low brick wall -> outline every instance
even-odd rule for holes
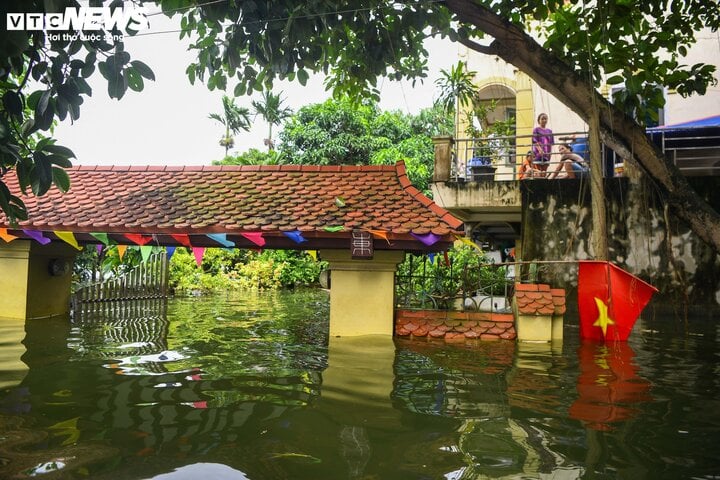
[[[395,315],[395,335],[402,337],[442,338],[447,341],[484,340],[515,340],[517,335],[514,324],[514,316],[510,313],[504,314],[496,313],[434,310],[419,310],[397,309]]]

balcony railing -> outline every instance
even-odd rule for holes
[[[455,139],[449,162],[438,162],[436,158],[436,170],[439,166],[449,168],[449,172],[436,172],[435,180],[450,180],[459,182],[474,181],[511,181],[523,178],[521,166],[526,155],[533,150],[532,135],[520,135],[516,136],[497,136],[467,139]],[[720,135],[696,134],[689,130],[679,131],[656,129],[648,132],[648,136],[669,156],[686,176],[720,175]],[[547,168],[547,173],[555,171],[561,162],[561,155],[558,151],[559,144],[569,144],[574,152],[581,156],[589,168],[589,156],[586,132],[555,132],[554,137],[555,141]],[[603,162],[603,177],[622,176],[624,169],[623,158],[607,146],[603,145],[601,155]],[[548,178],[546,174],[524,178]],[[439,152],[436,146],[436,157]]]

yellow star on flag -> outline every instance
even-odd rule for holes
[[[608,315],[608,308],[605,302],[595,296],[595,301],[598,308],[599,315],[597,319],[592,325],[600,327],[603,333],[603,337],[607,336],[606,335],[608,325],[615,325],[615,323]]]

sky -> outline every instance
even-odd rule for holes
[[[75,165],[209,165],[211,161],[223,158],[225,149],[217,144],[225,130],[221,124],[208,118],[209,113],[222,113],[222,91],[210,91],[201,82],[191,85],[185,73],[186,67],[192,62],[194,53],[186,49],[190,42],[186,39],[179,40],[178,21],[149,12],[150,29],[135,37],[125,37],[125,47],[134,59],[143,61],[155,72],[156,81],[146,81],[143,92],[128,91],[120,101],[110,99],[107,93],[107,83],[97,70],[88,82],[93,89],[93,96],[86,99],[81,107],[80,118],[72,124],[68,118],[56,127],[54,135],[59,144],[70,148],[76,155]],[[381,109],[400,110],[407,113],[417,113],[420,109],[431,106],[437,91],[434,81],[439,75],[440,69],[446,69],[457,62],[457,45],[448,40],[432,39],[425,45],[430,53],[428,78],[412,87],[411,82],[381,81]],[[325,90],[321,76],[312,76],[304,88],[298,83],[276,82],[275,93],[281,92],[286,105],[295,111],[303,106],[324,101],[332,96]],[[235,137],[235,147],[230,151],[238,153],[253,148],[264,149],[263,140],[267,135],[267,126],[260,117],[252,118],[253,126],[250,132],[242,132]],[[260,99],[256,97],[240,96],[235,103],[250,108],[252,99]],[[229,82],[227,93],[232,96],[233,83]]]

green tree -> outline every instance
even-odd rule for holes
[[[459,61],[456,65],[452,66],[450,70],[440,69],[441,77],[437,79],[435,83],[441,91],[436,101],[446,112],[454,113],[455,123],[455,137],[459,137],[459,126],[460,112],[462,108],[475,103],[477,93],[474,81],[476,74],[474,71],[467,71],[467,66],[465,62]]]
[[[223,114],[211,113],[208,118],[215,120],[220,123],[225,127],[225,133],[218,143],[225,148],[225,155],[228,156],[228,150],[234,146],[234,139],[233,135],[237,135],[241,130],[250,131],[250,112],[248,108],[239,106],[235,104],[235,100],[226,95],[222,96]]]
[[[282,92],[276,95],[269,91],[262,92],[262,101],[252,101],[252,105],[256,114],[261,116],[268,123],[268,136],[265,140],[269,152],[275,149],[272,135],[273,126],[280,125],[281,122],[292,115],[292,109],[282,106],[284,100],[281,98]]]
[[[265,152],[251,147],[251,149],[236,155],[227,155],[221,160],[215,160],[211,163],[214,165],[273,165],[278,163],[278,154],[274,151]]]
[[[453,124],[449,117],[436,109],[429,109],[416,116],[403,114],[399,112],[380,111],[375,103],[368,101],[358,105],[348,100],[330,100],[323,103],[305,106],[289,119],[280,135],[281,162],[289,163],[331,165],[352,164],[393,164],[401,160],[405,161],[409,177],[415,186],[426,194],[430,193],[429,183],[434,161],[434,149],[431,138],[440,124]]]

